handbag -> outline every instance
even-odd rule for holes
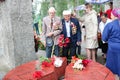
[[[52,38],[53,37],[46,37],[46,46],[50,46],[49,47],[53,46],[54,42]]]

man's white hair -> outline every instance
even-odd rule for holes
[[[48,11],[49,12],[56,12],[55,8],[54,7],[50,7]]]

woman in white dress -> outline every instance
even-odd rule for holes
[[[93,59],[91,60],[96,61],[95,55],[97,52],[98,45],[97,34],[98,28],[97,15],[96,11],[92,9],[92,5],[88,3],[85,4],[86,9],[85,7],[85,12],[86,12],[84,16],[80,18],[80,21],[83,21],[85,26],[86,36],[86,40],[85,38],[86,42],[86,46],[87,58],[89,59]]]

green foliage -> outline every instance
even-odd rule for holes
[[[79,0],[80,4],[85,4],[85,0]]]
[[[57,11],[57,13],[56,14],[61,17],[62,17],[62,14],[63,10],[67,9],[67,0],[57,0],[55,3],[55,7]]]
[[[52,5],[56,8],[57,12],[56,11],[57,16],[63,17],[62,16],[63,9],[64,10],[68,9],[72,9],[72,11],[73,11],[75,7],[81,5],[81,4],[85,4],[85,0],[52,0]],[[42,0],[41,4],[40,15],[42,20],[44,16],[45,17],[48,13],[49,12],[47,12],[49,7],[51,6],[49,5],[51,0]],[[99,5],[98,4],[94,4],[94,7],[97,12],[99,11]],[[77,11],[81,14],[82,14],[82,11]],[[33,15],[33,17],[34,17],[34,16]]]
[[[45,17],[48,13],[49,2],[47,1],[43,1],[41,4],[41,11],[40,9],[41,13],[41,18]]]
[[[38,49],[43,50],[45,50],[45,48],[41,41],[38,41]]]
[[[40,56],[39,59],[40,63],[44,61],[51,62],[51,60],[42,56]]]
[[[78,58],[84,60],[82,59],[86,59],[86,57],[81,55],[77,55]]]
[[[52,0],[53,4],[53,5],[56,9],[57,10],[56,15],[62,17],[62,14],[63,10],[70,9],[70,8],[75,9],[73,8],[81,4],[84,4],[84,0]],[[47,11],[50,6],[49,7],[50,0],[45,0],[47,1],[43,1],[41,4],[41,11],[40,9],[41,13],[41,16],[42,18],[47,15]],[[72,11],[73,11],[73,10],[72,9]]]

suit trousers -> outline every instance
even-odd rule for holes
[[[51,55],[53,47],[54,46],[46,46],[46,57],[49,58],[50,58],[52,54]],[[60,46],[56,45],[54,47],[54,52],[55,56],[57,56],[58,58],[59,54],[59,47]]]
[[[66,59],[70,58],[71,60],[72,56],[76,56],[76,46],[77,48],[76,44],[70,43],[66,46],[68,47],[63,47],[63,51],[61,52],[63,52],[62,56],[68,58]],[[69,55],[69,53],[70,53],[70,54]]]
[[[76,54],[79,55],[81,54],[81,46],[80,45],[76,47]]]

